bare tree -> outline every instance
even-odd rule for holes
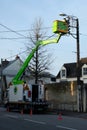
[[[40,77],[41,79],[42,73],[43,72],[49,69],[49,65],[50,61],[48,60],[48,56],[46,52],[46,48],[44,46],[43,48],[39,47],[36,51],[36,54],[35,52],[34,56],[29,64],[29,67],[31,71],[32,76],[35,77],[35,84],[37,84],[39,79]],[[45,37],[46,33],[42,28],[43,23],[40,17],[38,20],[36,19],[34,24],[32,26],[32,31],[29,35],[31,36],[29,36],[30,40],[29,44],[27,44],[27,50],[29,50],[28,54],[30,52],[33,47],[35,47],[37,41],[40,40],[41,40]],[[31,45],[30,43],[31,41]]]

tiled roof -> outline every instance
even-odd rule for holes
[[[66,68],[67,78],[73,78],[77,76],[77,63],[75,62],[73,63],[65,63],[63,66]],[[82,58],[80,61],[80,77],[82,73],[82,66],[85,64],[87,64],[87,58]],[[60,78],[60,70],[58,74],[56,77],[56,78]]]
[[[70,78],[75,77],[76,77],[76,63],[70,63],[68,64],[64,64],[65,69],[66,67],[67,73],[67,78],[70,77]]]
[[[1,74],[2,69],[3,70],[8,66],[13,63],[19,58],[20,59],[17,55],[16,58],[14,60],[10,61],[6,60],[7,59],[3,60],[2,59],[2,64],[0,64],[0,76]]]
[[[69,77],[73,78],[71,77],[76,77],[76,63],[67,63],[63,65],[66,69],[67,73],[67,79]],[[60,78],[60,70],[59,72],[56,78]]]

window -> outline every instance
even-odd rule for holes
[[[87,67],[84,67],[83,70],[83,75],[87,75]]]
[[[61,72],[61,76],[64,77],[66,76],[66,73],[64,68]]]
[[[62,80],[66,80],[66,69],[63,65],[60,72],[60,77]]]
[[[66,78],[66,69],[62,69],[61,72],[61,78],[64,79]]]
[[[53,77],[52,76],[51,81],[55,82],[57,80],[55,79],[57,78]]]
[[[85,79],[87,76],[87,64],[84,64],[82,67],[82,75]]]

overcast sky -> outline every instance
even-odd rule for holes
[[[1,44],[0,51],[0,58],[6,59],[15,55],[22,52],[22,51],[26,49],[25,46],[26,43],[29,42],[28,39],[7,39],[10,38],[19,38],[23,36],[17,34],[14,32],[7,32],[9,28],[10,29],[16,31],[20,30],[24,30],[26,31],[16,32],[28,37],[29,33],[30,32],[26,30],[30,30],[31,32],[31,27],[37,17],[37,20],[40,16],[41,17],[43,21],[43,26],[44,28],[49,27],[51,28],[44,30],[48,32],[49,36],[53,35],[52,30],[52,24],[54,20],[61,20],[64,18],[59,16],[60,13],[67,13],[65,14],[76,16],[79,20],[80,41],[80,57],[87,57],[87,12],[87,0],[42,0],[0,0],[0,46]],[[50,53],[52,53],[52,54],[54,58],[54,62],[50,71],[51,73],[56,75],[60,69],[63,64],[66,63],[76,62],[76,41],[73,37],[69,36],[63,36],[60,40],[58,44],[52,44],[47,47]],[[12,59],[7,59],[10,60]],[[6,28],[7,26],[7,30]]]

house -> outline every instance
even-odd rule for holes
[[[50,83],[47,87],[48,95],[48,101],[49,99],[52,103],[53,101],[53,108],[66,110],[79,111],[87,112],[87,58],[82,58],[80,61],[80,67],[79,71],[80,79],[80,85],[78,88],[77,81],[77,64],[76,62],[72,63],[67,63],[63,64],[63,65],[58,73],[56,77],[56,83],[50,85]]]
[[[23,64],[23,63],[19,56],[15,56],[17,57],[15,59],[11,61],[6,61],[8,60],[2,61],[2,62],[0,66],[0,101],[3,100],[3,99],[6,95],[6,89],[8,88],[9,84],[18,72],[22,66]],[[33,78],[32,75],[31,70],[27,67],[25,71],[20,78],[24,80],[29,84],[34,84],[35,80],[34,76]],[[43,72],[45,73],[42,73],[39,80],[43,80],[44,83],[52,82],[51,79],[51,78],[55,77],[47,72]]]
[[[3,101],[5,96],[6,96],[6,89],[8,88],[9,84],[13,78],[17,73],[21,67],[23,63],[20,58],[19,56],[15,56],[17,57],[15,59],[11,61],[5,60],[6,61],[2,60],[0,67],[0,101]],[[24,75],[21,77],[25,80],[28,80],[29,72],[28,68],[27,71],[26,76]]]
[[[63,65],[60,70],[56,78],[57,83],[58,82],[63,81],[65,80],[66,81],[77,81],[77,63],[67,63]],[[79,71],[80,78],[80,82],[81,80],[84,84],[87,83],[86,79],[87,81],[87,58],[82,58],[80,61],[80,71],[79,69],[80,73]]]

